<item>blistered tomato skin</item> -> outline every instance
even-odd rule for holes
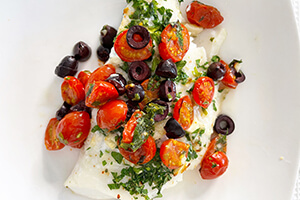
[[[162,59],[166,60],[171,59],[174,63],[182,60],[187,51],[188,51],[190,42],[190,37],[187,28],[182,24],[181,23],[179,28],[179,24],[175,24],[173,27],[170,23],[162,32],[161,35],[161,42],[159,45],[159,52]]]
[[[173,112],[173,118],[178,121],[178,122],[182,127],[185,130],[187,130],[191,125],[194,119],[194,114],[192,102],[189,96],[185,96],[181,98],[176,102]]]
[[[144,144],[142,144],[142,146],[134,152],[130,151],[128,151],[120,147],[119,146],[119,150],[123,157],[127,160],[135,164],[144,164],[150,161],[155,156],[156,150],[156,146],[154,138],[150,135]]]
[[[194,1],[187,7],[186,11],[187,17],[189,22],[196,25],[200,26],[204,28],[213,28],[220,24],[224,19],[221,15],[219,11],[214,7],[195,1]]]
[[[46,149],[49,150],[49,151],[62,149],[65,145],[58,140],[56,133],[56,128],[59,122],[60,121],[55,118],[51,118],[46,128],[44,141]]]
[[[126,119],[126,117],[128,109],[126,102],[122,100],[114,100],[107,102],[107,103],[100,107],[97,113],[97,124],[100,128],[105,129],[107,129],[109,131],[114,130],[120,127],[120,126]]]
[[[104,65],[98,68],[94,71],[93,71],[88,80],[87,84],[94,83],[92,82],[99,81],[103,81],[107,79],[110,75],[116,73],[116,69],[115,69],[114,65],[110,64],[105,64],[107,65]]]
[[[204,108],[207,108],[211,103],[213,99],[215,87],[214,88],[214,83],[212,79],[208,77],[201,77],[196,80],[192,94],[194,99],[197,104]]]
[[[85,96],[85,92],[83,84],[76,78],[72,76],[66,76],[64,79],[64,81],[61,86],[61,94],[64,101],[71,105],[75,105],[81,101],[84,100]]]
[[[142,61],[148,59],[152,54],[152,49],[153,47],[151,39],[147,46],[141,49],[134,49],[129,46],[127,42],[126,37],[128,30],[124,30],[126,31],[121,32],[117,37],[114,44],[114,48],[119,57],[124,61],[127,62]]]
[[[89,78],[91,76],[91,72],[89,70],[86,70],[79,72],[79,75],[78,73],[77,79],[83,84],[84,88],[85,88]]]
[[[139,111],[141,110],[136,110],[132,115],[128,122],[126,124],[123,131],[122,136],[122,143],[131,143],[133,139],[135,127],[137,126],[137,119],[143,116],[143,112]]]
[[[76,111],[68,114],[58,123],[56,130],[57,137],[61,143],[62,143],[69,146],[77,148],[80,144],[84,142],[88,135],[90,130],[91,124],[90,117],[88,113],[83,111],[80,112]]]
[[[160,157],[164,165],[168,167],[170,169],[176,169],[183,165],[182,161],[184,157],[186,158],[188,153],[189,145],[183,142],[178,141],[174,139],[168,139],[162,143],[160,150]]]
[[[96,81],[92,83],[90,83],[88,84],[85,89],[86,95],[86,101],[85,99],[86,106],[94,108],[98,108],[106,103],[107,101],[115,99],[119,96],[119,94],[115,87],[110,83],[103,81]]]
[[[226,70],[225,74],[222,80],[221,81],[224,85],[232,89],[235,89],[236,88],[238,84],[235,80],[236,78],[234,74],[234,71],[230,69],[230,68],[227,63],[226,64],[223,60],[219,61],[225,66]]]

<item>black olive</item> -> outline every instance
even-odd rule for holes
[[[75,59],[82,62],[88,60],[90,58],[91,54],[91,49],[85,42],[79,41],[81,42],[76,43],[73,49],[73,52]]]
[[[166,80],[162,82],[161,83],[159,89],[159,97],[163,100],[169,102],[173,101],[175,99],[176,95],[176,85],[170,80]]]
[[[144,99],[145,93],[145,92],[142,86],[139,84],[129,83],[131,84],[129,84],[125,86],[126,90],[126,92],[128,99],[132,100],[130,101],[140,102]]]
[[[150,41],[150,34],[148,30],[144,27],[142,26],[137,25],[130,27],[126,35],[126,39],[129,46],[134,49],[141,49],[147,46],[147,45]],[[139,39],[136,39],[136,37],[139,37]]]
[[[129,120],[131,116],[138,108],[138,103],[130,100],[129,100],[126,102],[128,109],[126,117],[126,120]]]
[[[108,25],[105,25],[100,32],[100,41],[103,46],[109,49],[111,49],[113,46],[113,41],[117,33],[117,30],[114,28]]]
[[[177,68],[175,64],[172,60],[173,59],[167,59],[169,60],[165,60],[161,62],[160,62],[156,69],[155,74],[162,77],[169,78],[176,78],[177,74]]]
[[[114,73],[116,74],[111,74],[105,81],[109,82],[110,83],[115,86],[115,87],[117,90],[119,94],[119,95],[123,95],[125,92],[125,87],[127,83],[125,78],[120,74],[118,73]]]
[[[70,109],[71,105],[70,105],[66,102],[64,102],[60,108],[61,109],[57,110],[56,114],[56,118],[57,120],[61,120],[64,116],[70,112]]]
[[[55,70],[55,74],[60,77],[63,78],[66,76],[73,76],[77,73],[78,69],[78,62],[75,58],[74,56],[65,56],[56,68]]]
[[[85,101],[86,100],[83,100],[81,101],[77,104],[75,105],[70,108],[71,111],[83,111],[87,112],[90,116],[90,118],[92,117],[91,112],[92,112],[91,108],[86,106]]]
[[[97,55],[98,59],[104,62],[105,62],[109,59],[110,55],[110,49],[105,47],[101,45],[97,48]]]
[[[162,114],[155,114],[154,119],[156,122],[164,120],[167,116],[169,112],[169,108],[168,104],[164,101],[156,99],[157,100],[154,100],[148,103],[146,106],[150,106],[151,104],[152,103],[157,104],[161,106],[165,107],[164,113]]]
[[[235,82],[239,84],[240,83],[244,82],[246,78],[245,74],[240,70],[238,71],[233,67],[232,66],[231,70],[235,77],[236,77]]]
[[[215,81],[220,80],[223,76],[224,78],[225,72],[226,74],[226,69],[224,65],[220,62],[215,62],[211,64],[210,64],[207,70],[207,76],[211,78]]]
[[[149,67],[145,62],[141,61],[134,61],[136,62],[132,62],[129,67],[129,77],[133,80],[138,81],[136,82],[141,82],[145,80],[151,76],[151,71]]]
[[[164,127],[164,128],[166,132],[166,136],[169,138],[174,138],[172,139],[180,138],[184,136],[186,134],[184,130],[181,126],[174,118],[170,118],[167,122],[165,126]]]
[[[214,129],[218,134],[228,135],[232,133],[234,131],[235,127],[234,121],[228,116],[226,115],[219,115],[216,120],[215,122]]]

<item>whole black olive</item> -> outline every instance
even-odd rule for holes
[[[78,62],[75,58],[74,56],[65,56],[59,64],[55,69],[55,74],[60,77],[63,78],[66,76],[73,76],[77,73],[78,69]]]
[[[235,127],[234,121],[228,116],[223,114],[218,116],[215,122],[214,129],[218,134],[228,135],[232,133],[234,131]]]
[[[156,99],[157,100],[154,100],[150,102],[146,105],[146,107],[151,105],[152,104],[156,104],[164,107],[165,108],[163,114],[155,114],[154,119],[156,122],[164,120],[167,116],[169,112],[169,108],[168,104],[164,101]]]
[[[142,26],[137,25],[130,27],[126,35],[126,39],[129,46],[134,49],[141,49],[147,46],[147,45],[150,41],[150,34],[148,30],[144,27]]]
[[[128,99],[130,99],[132,101],[136,102],[140,102],[144,99],[145,93],[145,92],[142,86],[139,84],[129,83],[131,84],[129,84],[125,86],[126,92]]]
[[[90,116],[90,118],[92,117],[91,112],[92,112],[91,108],[86,106],[85,101],[86,100],[83,100],[81,101],[77,104],[71,107],[70,110],[71,111],[83,111],[87,112]]]
[[[226,69],[224,65],[220,62],[215,62],[211,64],[210,64],[207,70],[207,76],[211,78],[215,81],[220,80],[223,76],[224,78],[225,72],[226,74]]]
[[[79,41],[81,42],[76,43],[73,49],[73,52],[75,59],[82,62],[88,60],[90,58],[91,54],[91,49],[85,42]]]
[[[114,73],[116,74],[111,74],[105,81],[109,82],[110,83],[115,86],[115,87],[117,90],[119,94],[119,95],[123,95],[125,92],[125,87],[127,83],[125,78],[120,74],[118,73]]]
[[[129,120],[131,116],[138,108],[138,102],[134,102],[134,101],[129,100],[126,102],[128,109],[126,117],[126,120]]]
[[[113,41],[117,33],[117,30],[114,28],[108,25],[105,25],[100,32],[100,41],[103,46],[109,49],[111,49],[113,46]]]
[[[161,62],[160,62],[156,69],[155,74],[162,77],[169,78],[176,78],[177,74],[177,68],[175,64],[172,60],[173,59],[167,59],[169,60],[165,60]]]
[[[98,59],[104,62],[105,62],[109,59],[110,55],[110,49],[105,47],[101,45],[97,48],[97,55]]]
[[[136,82],[141,82],[145,80],[151,76],[151,71],[149,67],[145,62],[141,61],[134,61],[136,62],[132,62],[129,67],[129,77],[133,80],[138,81]]]
[[[59,111],[58,109],[56,113],[56,118],[57,120],[61,120],[64,116],[70,112],[70,109],[71,105],[70,105],[66,102],[64,102],[60,108],[59,107]]]
[[[159,97],[163,100],[169,102],[173,101],[175,99],[176,95],[176,85],[170,80],[166,80],[162,82],[161,83],[159,89]]]
[[[174,138],[172,139],[180,138],[184,136],[185,136],[186,133],[185,132],[181,126],[174,118],[170,118],[167,122],[165,126],[164,127],[164,128],[166,132],[166,136],[169,138]]]

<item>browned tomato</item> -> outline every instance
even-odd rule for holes
[[[194,114],[192,102],[189,96],[185,96],[181,98],[176,102],[173,112],[173,118],[178,121],[178,122],[182,127],[184,130],[188,129],[191,125],[194,119]]]
[[[51,118],[49,122],[46,129],[45,133],[45,137],[44,139],[45,145],[47,150],[57,150],[62,149],[65,145],[59,141],[56,135],[56,128],[59,122],[60,121],[55,118]]]
[[[201,77],[196,80],[193,91],[192,90],[193,97],[196,103],[201,106],[201,107],[206,108],[210,105],[213,99],[214,93],[214,83],[212,79],[208,77]]]
[[[72,76],[66,76],[64,79],[64,81],[61,86],[61,94],[64,101],[71,105],[75,105],[77,104],[85,98],[85,93],[83,85],[78,79]]]
[[[106,64],[102,66],[97,68],[95,71],[93,71],[88,80],[88,84],[91,83],[95,82],[96,81],[104,81],[112,74],[116,73],[116,71],[115,67],[111,64]]]
[[[92,73],[88,70],[86,70],[79,72],[78,76],[77,77],[77,78],[83,85],[85,87],[91,74]]]
[[[135,127],[137,126],[137,119],[143,116],[143,112],[139,111],[141,110],[136,110],[131,116],[131,117],[127,123],[126,124],[123,131],[122,136],[122,143],[131,143],[133,139]]]
[[[230,88],[234,89],[236,88],[238,84],[235,80],[236,78],[233,72],[230,68],[227,63],[226,64],[223,60],[219,61],[225,66],[226,70],[226,72],[222,80],[221,81],[224,85]]]
[[[154,80],[153,81],[152,79],[153,83],[151,86],[149,83],[149,79],[146,79],[146,80],[142,82],[141,86],[142,86],[145,92],[145,95],[143,100],[139,104],[141,110],[143,110],[146,104],[159,97],[159,87],[156,88],[152,85],[154,85],[158,82]]]

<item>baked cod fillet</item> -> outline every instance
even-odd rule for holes
[[[157,185],[158,183],[147,182],[143,184],[140,194],[130,194],[130,188],[124,189],[124,187],[114,187],[114,180],[122,177],[118,176],[126,171],[133,170],[138,174],[143,173],[154,173],[152,168],[159,168],[160,165],[153,164],[151,169],[144,170],[145,166],[141,165],[135,165],[124,159],[118,159],[119,152],[117,146],[116,136],[121,133],[101,133],[98,131],[91,131],[82,149],[77,163],[69,177],[65,182],[65,186],[77,194],[85,196],[94,199],[121,199],[125,200],[132,199],[143,199],[146,197],[152,198],[157,196],[161,196],[161,192],[165,189],[175,186],[182,178],[183,173],[187,170],[192,170],[198,167],[209,144],[215,120],[219,114],[221,104],[225,97],[228,91],[226,89],[218,93],[219,83],[215,87],[215,91],[212,104],[205,110],[196,104],[194,106],[194,120],[191,126],[186,130],[192,140],[188,141],[187,137],[183,137],[177,140],[193,145],[194,154],[193,159],[185,160],[183,165],[178,169],[172,171],[172,173],[162,172],[167,174],[168,179],[163,180],[163,185]],[[188,28],[191,36],[189,49],[183,59],[186,63],[181,71],[189,77],[187,83],[176,82],[176,92],[181,96],[190,95],[188,92],[192,87],[197,77],[204,70],[195,66],[203,65],[210,60],[213,56],[218,54],[220,47],[226,36],[226,31],[220,27],[213,30],[203,30],[188,23],[183,17],[180,11],[178,0],[162,0],[148,1],[139,1],[142,4],[153,5],[157,8],[171,9],[170,23],[181,22]],[[117,32],[122,32],[131,21],[131,16],[136,10],[134,5],[137,1],[129,1],[129,2],[123,13],[123,19]],[[162,142],[167,139],[164,127],[169,118],[168,116],[166,119],[155,124],[155,133],[153,137],[156,141],[158,149]],[[116,54],[113,49],[108,63],[113,64],[116,68],[117,73],[121,73],[128,81],[128,75],[120,68],[124,63]],[[92,113],[92,127],[97,126],[96,119],[97,111],[95,108]],[[132,177],[124,175],[122,179],[123,184],[132,179]],[[157,45],[154,40],[154,57],[159,55]],[[160,13],[158,18],[162,19],[163,17]],[[148,21],[151,25],[151,16]],[[202,133],[194,135],[197,131]],[[209,39],[213,37],[213,42]]]

